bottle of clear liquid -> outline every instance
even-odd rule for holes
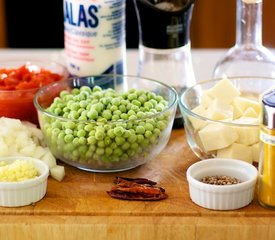
[[[252,76],[271,77],[275,77],[275,58],[271,51],[262,45],[262,0],[237,0],[237,8],[236,31],[236,45],[229,49],[227,53],[219,60],[215,67],[213,74],[213,78],[220,78],[225,76],[229,77],[240,76]]]
[[[192,62],[189,31],[194,0],[134,0],[138,19],[139,29],[139,55],[138,76],[146,77],[160,81],[175,88],[179,93],[188,87],[194,84],[195,80]],[[178,109],[174,123],[174,128],[183,127],[183,120],[179,110]]]

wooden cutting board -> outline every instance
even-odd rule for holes
[[[18,239],[22,240],[39,239],[45,240],[50,239],[68,240],[73,239],[119,239],[123,240],[148,239],[209,239],[213,240],[228,239],[240,240],[263,239],[275,239],[275,212],[261,207],[258,203],[256,197],[250,205],[242,209],[231,211],[215,211],[202,208],[196,205],[190,200],[186,178],[186,170],[190,165],[198,160],[187,145],[185,138],[185,131],[181,130],[173,130],[170,140],[166,148],[157,158],[144,165],[128,171],[117,173],[95,173],[87,172],[65,165],[66,175],[62,183],[49,178],[46,196],[39,202],[31,206],[15,208],[0,208],[0,240]],[[115,176],[132,177],[144,177],[155,181],[165,188],[169,196],[166,200],[152,202],[132,201],[113,199],[106,193],[113,185],[112,181]]]

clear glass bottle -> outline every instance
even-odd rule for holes
[[[230,77],[237,76],[256,76],[275,77],[275,58],[271,51],[262,45],[262,0],[237,0],[237,8],[236,31],[236,45],[229,49],[225,55],[219,60],[215,67],[213,74],[213,78],[220,78],[224,76]]]
[[[262,104],[263,102],[263,121],[261,130],[260,134],[261,144],[261,157],[259,163],[259,170],[258,193],[258,200],[261,205],[265,207],[270,207],[275,208],[275,90],[267,93],[263,96]]]
[[[139,29],[139,57],[138,74],[139,76],[151,78],[167,84],[175,88],[179,93],[195,83],[195,78],[193,68],[191,55],[190,38],[189,32],[194,0],[134,0],[136,10],[138,19]],[[174,128],[183,127],[183,119],[178,108],[174,123]]]

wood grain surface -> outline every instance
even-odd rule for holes
[[[275,211],[265,209],[258,204],[256,197],[250,205],[242,209],[231,211],[215,211],[202,208],[193,203],[189,198],[188,185],[186,179],[186,170],[193,163],[198,160],[187,145],[185,138],[185,131],[181,130],[173,130],[169,143],[163,152],[156,158],[144,165],[128,171],[117,173],[95,173],[87,172],[65,165],[66,176],[61,183],[49,178],[46,196],[39,202],[33,205],[19,208],[0,208],[0,240],[18,239],[22,240],[39,239],[45,240],[52,239],[66,240],[77,239],[118,239],[122,240],[149,239],[207,239],[216,240],[227,239],[240,240],[263,239],[268,240],[274,239],[275,233]],[[112,181],[115,176],[134,177],[144,177],[156,181],[165,188],[169,197],[161,201],[149,202],[120,200],[109,197],[106,192],[113,185]]]

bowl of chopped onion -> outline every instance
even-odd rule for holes
[[[40,126],[48,146],[55,157],[69,164],[81,169],[98,172],[109,172],[127,170],[138,166],[156,157],[163,149],[169,140],[178,99],[176,91],[172,88],[158,81],[132,76],[108,75],[99,75],[101,76],[76,77],[50,84],[40,89],[35,96],[34,102],[38,112]]]

